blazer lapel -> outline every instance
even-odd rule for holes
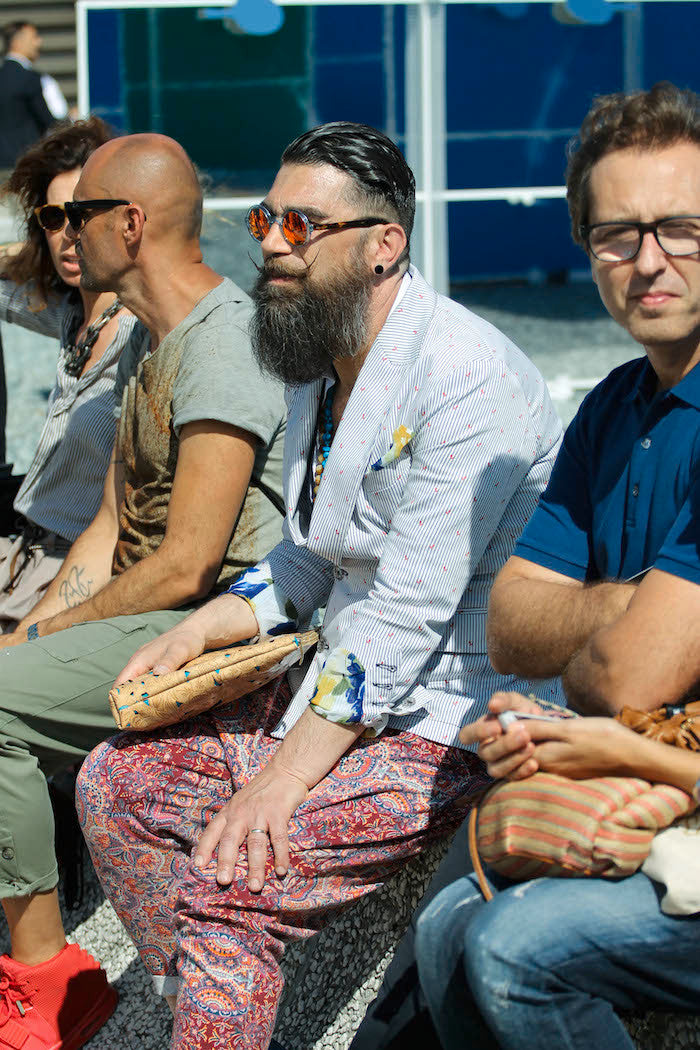
[[[384,324],[362,367],[333,441],[317,496],[314,502],[309,532],[309,547],[337,565],[341,562],[345,536],[354,512],[360,486],[367,470],[382,421],[390,409],[409,368],[419,354],[426,328],[433,314],[437,296],[415,269],[411,267],[412,281],[400,303]]]
[[[285,442],[283,461],[283,472],[288,526],[294,543],[300,546],[306,546],[306,536],[302,534],[299,523],[299,501],[307,470],[308,460],[314,436],[319,404],[324,384],[324,379],[320,379],[293,389],[289,401],[287,438]]]

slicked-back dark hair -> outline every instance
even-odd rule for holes
[[[591,170],[602,157],[614,151],[630,148],[646,150],[659,150],[679,142],[689,142],[700,146],[700,96],[690,90],[683,90],[668,82],[659,82],[648,91],[609,94],[597,97],[583,122],[579,134],[570,141],[567,148],[568,161],[566,174],[567,194],[573,239],[583,246],[579,226],[588,224],[590,207],[589,187]]]
[[[22,250],[4,265],[4,270],[17,284],[33,279],[41,298],[45,300],[49,290],[67,290],[66,286],[56,273],[43,232],[34,213],[34,208],[45,204],[48,187],[57,175],[83,167],[90,155],[99,147],[114,137],[111,128],[99,118],[94,116],[53,131],[24,153],[17,162],[14,170],[2,189],[3,193],[15,195],[21,207],[26,225],[26,239]]]
[[[376,212],[401,225],[409,243],[413,226],[415,211],[415,179],[401,151],[386,135],[368,125],[337,121],[318,126],[301,135],[286,148],[282,156],[282,163],[315,165],[328,164],[344,172],[351,177],[361,197],[371,213]]]

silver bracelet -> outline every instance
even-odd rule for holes
[[[38,626],[38,622],[36,622],[27,627],[27,641],[34,640],[39,638]]]

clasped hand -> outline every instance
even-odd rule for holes
[[[496,779],[520,780],[542,770],[578,779],[604,775],[621,775],[627,773],[633,764],[635,748],[639,738],[630,730],[610,717],[563,718],[555,720],[530,720],[513,723],[504,731],[496,716],[509,709],[534,714],[552,715],[551,709],[545,711],[536,703],[517,693],[499,693],[494,695],[489,702],[489,713],[460,731],[460,740],[466,744],[478,743],[478,754],[487,765],[488,774]]]

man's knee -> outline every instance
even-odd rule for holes
[[[561,917],[554,914],[546,915],[535,901],[528,905],[528,895],[538,895],[538,887],[543,879],[523,883],[496,896],[494,900],[477,912],[464,934],[464,962],[468,980],[476,995],[479,987],[489,989],[489,994],[507,998],[507,990],[519,974],[547,970],[551,955],[548,947],[561,941]]]

